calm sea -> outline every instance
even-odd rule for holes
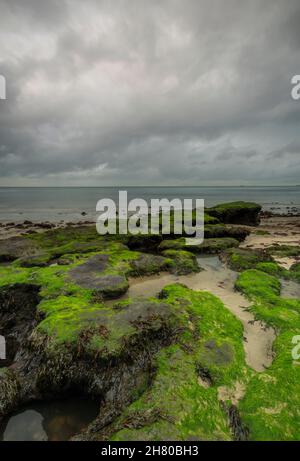
[[[300,212],[300,186],[292,186],[290,187],[121,187],[85,187],[49,188],[0,188],[0,222],[21,222],[25,220],[58,222],[63,221],[95,220],[96,216],[95,207],[98,200],[102,198],[113,198],[117,203],[119,190],[128,190],[128,199],[137,198],[143,198],[149,203],[151,198],[182,198],[200,198],[205,200],[205,206],[212,206],[219,203],[240,200],[257,202],[261,204],[264,210],[270,210],[277,213]],[[82,213],[86,213],[83,218]]]

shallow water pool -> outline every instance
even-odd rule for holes
[[[73,436],[89,425],[97,416],[99,412],[99,403],[90,399],[72,398],[72,399],[42,402],[37,402],[26,405],[18,411],[6,417],[2,422],[0,426],[0,441],[63,441],[68,440]]]

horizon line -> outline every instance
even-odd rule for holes
[[[274,185],[266,184],[256,184],[244,185],[239,185],[108,185],[90,186],[74,185],[52,186],[39,186],[35,185],[29,186],[30,185],[17,186],[19,185],[4,186],[0,185],[1,190],[3,188],[9,189],[10,188],[18,188],[22,189],[27,188],[54,188],[52,189],[61,188],[156,188],[198,188],[209,188],[213,187],[218,188],[231,188],[236,187],[236,188],[259,187],[300,187],[300,184],[272,184]]]

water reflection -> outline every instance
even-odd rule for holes
[[[0,430],[0,441],[41,441],[45,440],[54,441],[61,441],[68,440],[74,435],[78,433],[96,418],[99,412],[99,403],[92,400],[74,398],[74,399],[63,400],[47,402],[38,402],[27,406],[18,412],[11,415],[6,418],[1,425]]]

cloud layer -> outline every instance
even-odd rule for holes
[[[300,5],[298,0],[244,0],[188,0],[127,0],[106,1],[54,0],[45,3],[38,0],[0,0],[0,73],[7,79],[7,101],[0,101],[0,185],[138,185],[172,184],[177,185],[226,184],[299,184],[300,162],[300,102],[291,98],[291,76],[300,73]]]

